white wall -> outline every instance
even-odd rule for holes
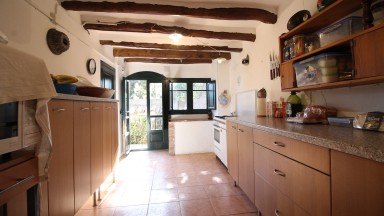
[[[184,122],[174,122],[175,128],[175,155],[181,154],[204,153],[209,152],[213,152],[214,148],[213,141],[213,136],[212,121],[188,121]]]
[[[114,67],[115,65],[113,57],[109,55],[104,54],[102,48],[98,43],[98,38],[94,35],[90,35],[82,28],[79,17],[75,12],[69,13],[62,9],[60,6],[56,7],[57,3],[55,0],[36,0],[32,1],[18,0],[2,0],[0,3],[0,31],[4,33],[9,39],[8,45],[41,58],[45,61],[49,72],[53,74],[80,75],[86,78],[96,85],[100,85],[100,59]],[[49,49],[46,42],[46,33],[50,28],[54,28],[65,33],[69,37],[70,43],[70,48],[65,52],[60,55],[54,55]],[[94,58],[97,63],[97,70],[95,75],[89,75],[86,68],[86,63],[88,58]],[[55,18],[57,25],[52,22],[47,16]],[[57,12],[55,16],[55,9]]]
[[[86,78],[92,82],[95,86],[100,86],[100,60],[102,60],[116,69],[116,83],[117,87],[116,98],[120,99],[120,85],[122,72],[122,68],[118,65],[111,52],[106,52],[105,48],[99,45],[98,38],[96,34],[90,34],[82,28],[79,16],[77,12],[67,12],[57,5],[57,0],[0,0],[0,31],[7,36],[9,41],[8,45],[41,58],[44,60],[49,72],[53,74],[78,75]],[[69,37],[70,43],[70,48],[65,52],[60,55],[54,55],[49,49],[46,42],[46,33],[50,28],[54,28],[65,33]],[[88,74],[86,67],[86,63],[89,58],[95,58],[97,65],[96,74],[92,75]],[[119,132],[119,142],[121,142],[121,137]],[[121,121],[119,117],[119,126]]]

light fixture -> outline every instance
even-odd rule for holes
[[[183,35],[179,33],[175,32],[176,33],[173,33],[168,36],[172,41],[177,42],[183,37]]]
[[[220,64],[225,61],[226,61],[226,59],[222,57],[220,57],[216,59],[218,62]]]

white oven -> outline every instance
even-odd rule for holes
[[[220,119],[222,118],[215,117],[213,122],[214,138],[214,151],[216,155],[221,161],[226,167],[227,165],[227,147],[226,128],[226,124],[225,119]]]

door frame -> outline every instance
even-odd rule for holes
[[[122,88],[122,99],[123,121],[125,116],[129,116],[129,110],[127,114],[125,111],[126,109],[125,105],[129,106],[129,101],[125,103],[125,94],[127,93],[126,88],[125,90],[125,84],[127,80],[146,80],[147,84],[151,83],[157,83],[161,82],[163,87],[162,89],[163,115],[163,121],[164,141],[164,145],[165,145],[163,149],[168,149],[169,145],[168,134],[169,130],[168,129],[169,104],[169,82],[166,77],[161,74],[155,72],[149,71],[140,71],[142,72],[137,72],[128,76],[124,77],[122,80],[122,85],[124,88]],[[150,141],[149,139],[150,125],[149,112],[147,112],[147,134],[148,142]],[[147,95],[147,106],[149,99],[149,95]],[[148,93],[149,84],[147,87],[147,91]],[[152,150],[149,147],[148,150]],[[129,128],[129,122],[128,125]],[[125,141],[124,144],[125,146]]]

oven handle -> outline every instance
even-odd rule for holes
[[[0,189],[0,195],[1,195],[7,192],[7,191],[11,190],[16,187],[20,185],[25,183],[34,178],[33,174],[32,176],[26,177],[21,179],[17,179],[18,181],[14,184],[4,189]]]

